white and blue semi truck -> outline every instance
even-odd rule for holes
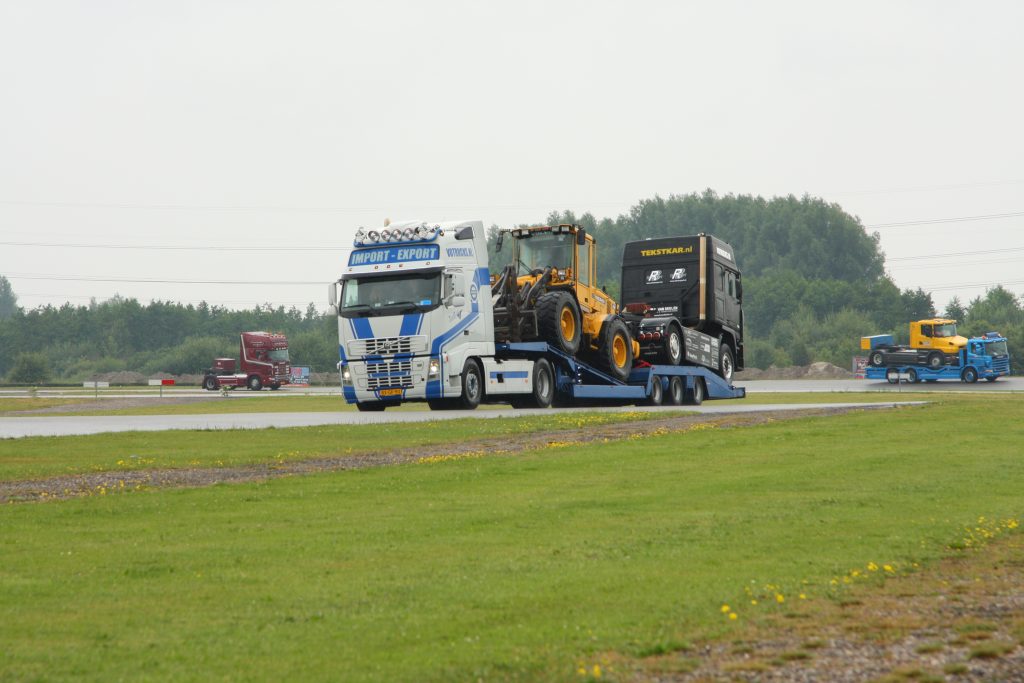
[[[409,222],[391,224],[379,230],[358,230],[339,280],[329,286],[330,310],[338,315],[340,380],[345,400],[363,411],[381,410],[407,402],[427,402],[432,409],[473,409],[483,402],[504,402],[520,408],[593,403],[628,404],[699,403],[705,398],[742,398],[744,389],[733,387],[706,368],[690,366],[658,366],[640,362],[623,382],[541,341],[496,340],[485,228],[480,220],[441,223]]]

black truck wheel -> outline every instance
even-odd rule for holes
[[[256,375],[253,375],[248,378],[247,383],[247,387],[251,390],[256,391],[260,391],[263,387],[260,377]]]
[[[869,364],[875,367],[881,367],[884,363],[884,356],[883,352],[879,351],[873,351],[869,356]]]
[[[961,378],[964,382],[969,384],[977,382],[978,378],[978,374],[976,369],[972,367],[968,367],[963,370]]]
[[[675,366],[679,365],[682,361],[683,355],[683,342],[682,333],[679,327],[675,324],[671,324],[663,341],[663,347],[659,354],[659,361],[664,364]]]
[[[475,360],[471,359],[466,362],[462,375],[462,391],[460,399],[461,408],[469,410],[473,410],[479,406],[483,397],[484,389],[482,371],[478,363]]]
[[[945,364],[945,357],[943,353],[938,351],[934,351],[929,353],[926,361],[929,368],[935,370],[942,368]]]
[[[203,388],[209,391],[214,391],[218,389],[217,382],[215,377],[211,375],[204,376],[203,384]]]
[[[900,374],[898,368],[889,368],[886,372],[886,378],[889,384],[898,384],[900,380]]]
[[[663,392],[664,392],[661,378],[656,375],[651,378],[652,383],[651,392],[644,405],[653,406],[660,406],[663,401]]]
[[[535,407],[543,409],[551,406],[554,396],[554,374],[550,362],[545,359],[539,359],[534,363],[533,376],[533,389],[531,394],[511,397],[510,402],[514,408],[526,408]]]
[[[701,405],[705,397],[705,389],[702,377],[693,377],[693,387],[689,392],[689,402],[695,405]]]
[[[633,352],[632,341],[627,326],[621,319],[616,317],[609,320],[605,324],[597,354],[596,364],[611,376],[621,381],[625,381],[629,376],[633,363]]]
[[[582,329],[580,312],[576,302],[568,293],[559,291],[545,293],[537,300],[536,307],[538,332],[541,338],[565,353],[569,355],[575,355],[579,350],[582,334]]]
[[[910,383],[918,383],[919,379],[917,371],[913,368],[908,368],[906,372],[907,376],[907,381]]]
[[[668,400],[671,405],[680,405],[684,403],[685,399],[685,382],[681,376],[675,375],[669,379]]]
[[[733,381],[735,370],[735,364],[732,350],[730,346],[724,342],[720,344],[720,358],[718,374],[722,377],[725,382],[731,386]]]
[[[356,404],[358,412],[381,412],[385,410],[387,404],[383,402],[372,402],[368,403],[358,403]]]

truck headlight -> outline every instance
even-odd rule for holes
[[[428,365],[428,379],[437,379],[440,374],[440,362],[438,358],[431,358]]]
[[[344,386],[352,386],[352,377],[350,367],[347,365],[340,366],[340,371],[341,381]]]

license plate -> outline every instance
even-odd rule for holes
[[[402,396],[402,388],[389,388],[387,389],[382,389],[378,392],[381,397],[389,396]]]

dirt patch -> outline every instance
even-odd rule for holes
[[[278,477],[385,466],[431,459],[451,459],[473,455],[510,455],[554,444],[581,444],[599,441],[615,441],[688,430],[698,425],[715,428],[747,427],[769,422],[839,414],[871,407],[851,408],[813,408],[781,412],[756,412],[719,416],[691,415],[629,423],[615,423],[593,427],[522,434],[511,440],[506,437],[462,442],[426,447],[387,450],[341,455],[301,461],[266,463],[246,466],[213,468],[133,469],[63,476],[37,480],[0,482],[0,503],[42,501],[160,487],[200,487],[223,483],[257,481]]]
[[[118,410],[155,406],[154,398],[144,398],[126,397],[97,400],[76,401],[66,404],[26,410],[0,412],[0,416],[15,416],[57,414],[93,411]],[[214,394],[210,396],[188,397],[168,397],[158,399],[161,406],[197,403],[218,399],[219,395]]]
[[[870,681],[983,681],[1024,682],[1024,557],[1024,537],[1013,532],[980,548],[957,554],[926,570],[887,579],[880,584],[862,585],[839,598],[808,601],[757,626],[739,629],[732,639],[703,643],[671,653],[623,664],[623,668],[633,670],[633,680],[663,683],[692,683],[708,681],[827,681],[834,683]]]

